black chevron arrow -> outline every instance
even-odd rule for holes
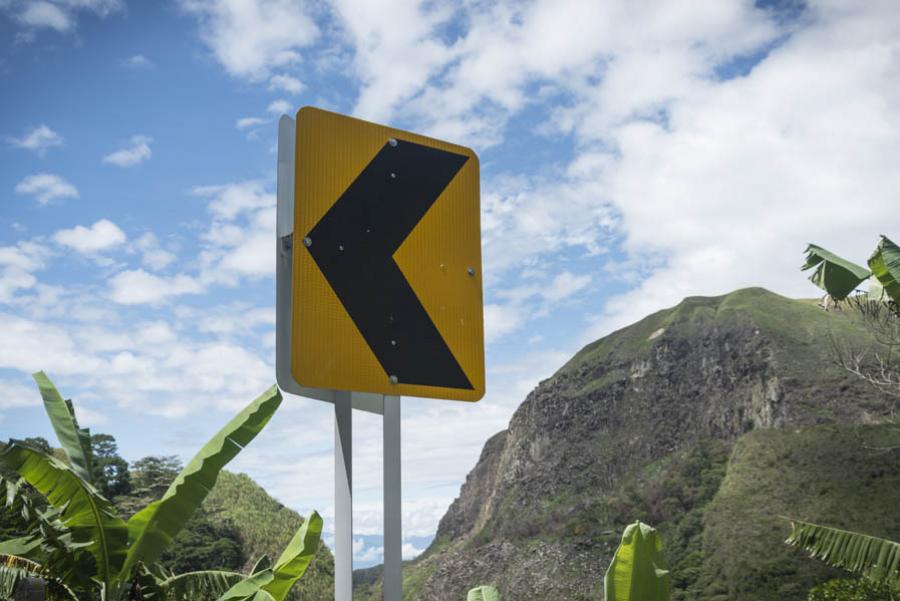
[[[392,256],[466,162],[467,156],[391,138],[306,236],[305,245],[385,371],[387,379],[394,375],[399,383],[468,389],[473,387]]]

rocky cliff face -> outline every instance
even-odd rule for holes
[[[596,599],[602,597],[602,578],[623,526],[638,518],[658,526],[665,536],[676,598],[804,598],[807,587],[830,573],[781,544],[788,527],[767,511],[738,512],[736,525],[721,517],[733,515],[729,501],[718,498],[737,465],[729,456],[736,443],[765,431],[810,432],[803,444],[824,457],[842,434],[822,429],[877,423],[889,414],[889,401],[833,364],[831,340],[837,338],[859,347],[874,344],[864,327],[850,314],[821,311],[813,302],[789,300],[761,289],[749,289],[714,298],[694,297],[585,347],[551,378],[541,383],[516,411],[507,430],[492,437],[441,523],[433,546],[409,569],[405,598],[433,601],[458,601],[475,584],[494,583],[508,599]],[[742,558],[744,572],[724,560],[716,547],[731,539],[720,533],[727,525],[733,536],[749,538],[771,558],[780,557],[794,568],[774,574],[756,568],[756,559]],[[876,467],[885,461],[858,445],[851,464],[836,465],[817,476],[837,489],[846,488],[845,472]],[[778,499],[782,512],[810,519],[840,520],[835,511],[809,508],[802,491],[794,490],[795,499]],[[750,471],[758,485],[791,475],[791,449],[782,463]],[[874,493],[890,499],[897,491],[900,475],[890,471],[873,479]],[[886,509],[897,517],[883,528],[900,528],[900,508]],[[744,503],[754,490],[751,486],[731,504]],[[756,588],[745,581],[763,577],[770,583]],[[790,437],[776,442],[787,449],[796,442]],[[847,503],[866,503],[845,495]]]

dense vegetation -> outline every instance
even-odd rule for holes
[[[63,398],[46,373],[32,374],[61,449],[52,449],[42,438],[30,441],[12,440],[0,450],[0,482],[6,514],[2,519],[14,536],[0,540],[0,597],[7,599],[38,583],[45,583],[50,600],[181,601],[200,599],[227,601],[285,601],[298,580],[303,577],[319,550],[323,519],[313,510],[274,558],[263,554],[246,572],[220,567],[175,573],[173,566],[195,567],[206,562],[238,564],[242,559],[241,543],[228,536],[227,527],[211,523],[202,506],[223,469],[263,429],[283,401],[279,390],[274,385],[245,407],[208,440],[183,469],[173,457],[148,457],[136,463],[133,478],[128,465],[118,454],[114,438],[108,435],[91,436],[90,430],[79,426],[73,402]],[[181,547],[171,547],[181,535]],[[194,530],[183,530],[193,520]]]

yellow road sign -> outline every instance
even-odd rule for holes
[[[467,148],[306,106],[298,112],[296,122],[295,213],[292,295],[291,372],[301,386],[387,394],[478,401],[485,391],[480,223],[479,161],[474,152]]]

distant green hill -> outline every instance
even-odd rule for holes
[[[275,500],[247,475],[223,471],[214,487],[202,505],[212,521],[232,527],[242,544],[245,558],[244,571],[248,570],[262,554],[266,554],[274,561],[303,522],[303,518],[298,513]],[[294,588],[287,599],[293,601],[332,601],[334,597],[333,588],[334,567],[332,554],[323,542],[315,559],[303,579]]]
[[[734,601],[804,600],[810,586],[841,574],[782,543],[790,529],[781,514],[900,540],[900,452],[879,450],[879,446],[900,445],[900,429],[889,423],[894,402],[834,363],[834,341],[866,349],[878,344],[852,311],[824,311],[811,300],[792,300],[756,287],[717,297],[692,297],[588,345],[526,397],[506,429],[488,440],[480,457],[440,524],[433,546],[404,570],[406,601],[458,601],[476,584],[495,584],[506,599],[560,599],[582,601],[602,599],[602,577],[625,525],[636,519],[658,526],[663,536],[676,600]],[[380,582],[360,578],[357,600],[380,600]]]

